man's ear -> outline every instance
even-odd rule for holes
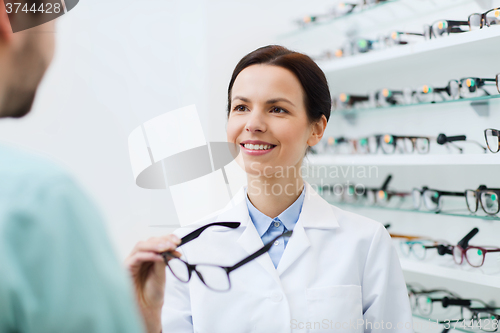
[[[313,124],[313,130],[307,142],[308,146],[313,146],[320,142],[320,141],[324,134],[327,124],[327,120],[325,116],[326,115],[322,115],[321,119]]]
[[[11,40],[13,34],[9,18],[7,14],[6,8],[3,0],[0,0],[0,42],[7,42]]]

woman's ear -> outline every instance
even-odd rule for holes
[[[313,129],[307,142],[308,146],[313,146],[320,142],[320,141],[324,134],[327,124],[327,120],[325,116],[326,115],[322,115],[321,119],[313,124]]]

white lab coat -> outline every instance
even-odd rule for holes
[[[230,273],[232,288],[227,292],[214,292],[205,287],[194,273],[189,283],[179,282],[167,268],[167,282],[162,317],[163,333],[223,333],[254,332],[263,333],[308,332],[376,332],[389,331],[388,325],[392,325],[392,332],[411,332],[412,319],[408,295],[399,261],[388,233],[382,224],[365,217],[339,209],[326,201],[305,181],[306,191],[302,211],[277,268],[275,268],[268,253]],[[201,224],[217,221],[231,221],[242,222],[239,228],[210,227],[203,232],[199,238],[179,248],[184,260],[192,264],[205,263],[230,266],[262,247],[263,243],[249,216],[245,199],[245,193],[242,188],[222,212]],[[181,237],[196,227],[184,227],[173,232]]]

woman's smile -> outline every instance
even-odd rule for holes
[[[266,142],[258,140],[246,140],[240,143],[241,149],[243,152],[251,156],[259,156],[270,152],[278,145],[276,145]]]

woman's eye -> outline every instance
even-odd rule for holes
[[[232,110],[235,111],[246,111],[247,108],[243,105],[239,105],[237,106]]]
[[[274,113],[287,113],[289,112],[284,109],[279,107],[274,107],[271,111]]]

